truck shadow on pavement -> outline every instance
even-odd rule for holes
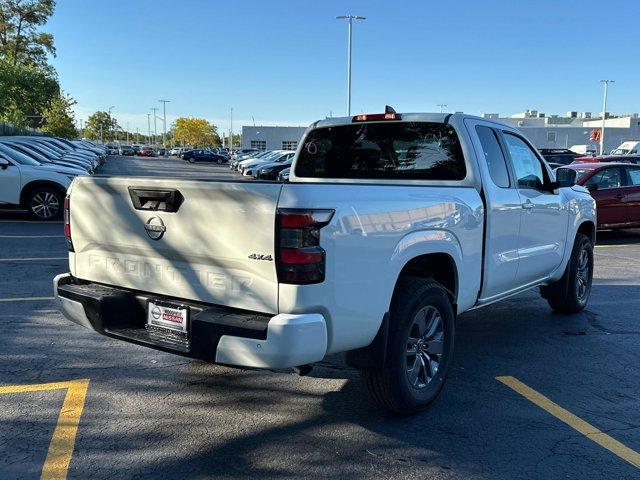
[[[66,324],[75,341],[67,343],[46,361],[46,370],[69,378],[90,376],[92,383],[68,478],[290,478],[450,477],[464,478],[477,475],[493,478],[630,478],[635,470],[599,447],[588,442],[495,381],[495,375],[514,375],[578,414],[588,412],[592,421],[613,432],[638,425],[637,364],[639,326],[628,321],[636,314],[612,311],[600,302],[625,298],[634,312],[640,305],[640,286],[600,285],[594,287],[594,300],[589,312],[568,316],[554,315],[534,291],[463,316],[458,324],[455,360],[443,393],[430,409],[415,417],[403,417],[379,411],[367,403],[356,372],[344,366],[339,357],[331,357],[318,365],[310,377],[300,377],[287,373],[231,369],[190,360],[107,339]],[[626,330],[616,333],[620,322],[626,322]],[[593,326],[593,316],[605,330]]]

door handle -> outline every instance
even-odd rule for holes
[[[533,204],[530,200],[526,200],[526,202],[522,204],[522,208],[528,210],[529,210],[533,209],[534,205]]]
[[[622,194],[618,194],[614,197],[617,199],[623,199],[624,195]]]

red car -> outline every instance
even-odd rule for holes
[[[569,168],[578,171],[577,184],[586,187],[596,201],[597,211],[597,221],[599,229],[625,228],[633,228],[640,227],[640,165],[625,163],[610,163],[575,163],[562,168]]]
[[[150,157],[154,157],[157,155],[156,154],[155,150],[149,147],[141,147],[137,155],[140,156]]]

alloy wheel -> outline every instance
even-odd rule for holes
[[[59,213],[60,207],[60,202],[56,195],[48,191],[42,191],[34,195],[31,201],[31,210],[38,218],[45,219],[49,219],[54,217]]]
[[[426,306],[419,310],[414,317],[409,333],[406,349],[406,373],[408,381],[413,388],[420,389],[425,388],[433,379],[436,375],[443,357],[444,349],[444,330],[442,317],[439,311],[433,306]]]
[[[578,259],[577,271],[576,272],[577,277],[576,288],[576,292],[578,299],[582,301],[588,293],[590,286],[589,276],[590,272],[590,265],[589,256],[587,250],[583,248],[580,252]]]

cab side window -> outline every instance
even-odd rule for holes
[[[476,129],[482,148],[491,178],[494,184],[499,187],[508,188],[510,184],[506,161],[501,147],[494,131],[490,128],[486,126],[478,125]]]
[[[597,186],[598,190],[613,188],[618,188],[623,186],[622,175],[621,169],[618,167],[610,167],[602,170],[593,175],[585,184],[586,188]]]
[[[511,159],[516,177],[518,188],[524,188],[542,190],[545,184],[545,174],[540,160],[531,148],[520,138],[508,132],[504,132],[504,137]]]

